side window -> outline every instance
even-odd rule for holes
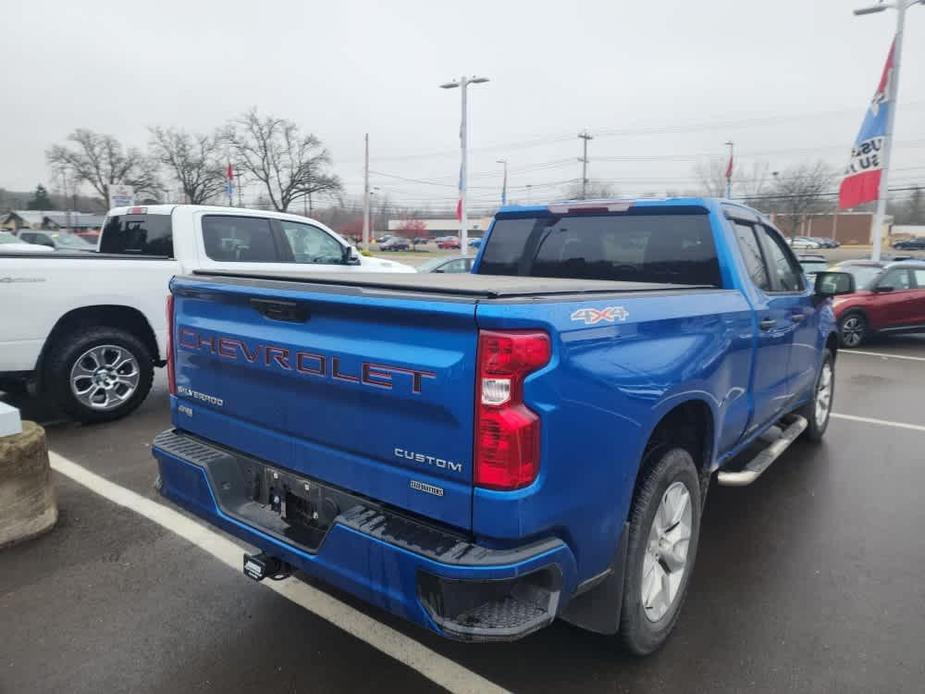
[[[877,287],[884,287],[888,286],[892,287],[896,290],[905,290],[911,288],[911,280],[908,269],[903,268],[894,268],[883,275],[877,283]]]
[[[172,231],[171,215],[139,214],[141,215],[116,215],[108,218],[101,233],[100,252],[105,253],[173,256]]]
[[[913,274],[914,274],[915,284],[918,289],[925,289],[925,269],[916,269],[912,270]]]
[[[330,235],[321,229],[312,225],[281,220],[280,224],[291,249],[293,262],[299,263],[322,264],[343,264],[343,246]]]
[[[202,232],[206,254],[210,259],[223,262],[279,262],[279,257],[274,244],[269,220],[251,217],[237,216],[209,215],[202,218]]]
[[[775,287],[776,291],[791,292],[803,290],[802,270],[787,247],[779,234],[766,227],[761,226],[758,233],[763,233],[767,241],[766,246],[769,252],[768,263],[768,268],[772,276],[772,280],[776,280]]]
[[[440,267],[436,272],[447,273],[464,273],[469,271],[467,259],[458,259],[449,262]]]
[[[743,255],[747,271],[752,281],[757,287],[767,291],[771,290],[770,280],[758,240],[751,225],[735,222],[734,226],[738,244]]]

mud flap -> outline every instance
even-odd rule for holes
[[[599,634],[615,634],[619,631],[622,604],[629,526],[626,522],[622,531],[611,567],[605,577],[571,599],[559,617],[568,623]]]

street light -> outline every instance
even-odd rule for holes
[[[466,205],[467,177],[467,142],[468,136],[467,113],[467,89],[469,84],[480,84],[490,81],[485,77],[467,77],[463,75],[458,81],[454,80],[440,85],[440,88],[447,89],[461,88],[461,122],[460,133],[461,157],[459,187],[460,244],[462,256],[468,255],[468,221]]]
[[[897,18],[893,52],[893,69],[888,84],[888,101],[890,105],[888,113],[881,161],[882,165],[877,205],[873,223],[873,244],[871,260],[880,261],[882,242],[882,231],[885,214],[888,191],[888,178],[898,94],[903,34],[906,10],[914,4],[925,4],[925,0],[899,0],[895,3],[886,3],[881,0],[879,4],[854,10],[855,16],[860,16],[878,13],[888,9],[897,9]]]

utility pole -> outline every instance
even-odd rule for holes
[[[364,251],[369,251],[370,221],[370,201],[369,178],[369,137],[367,132],[364,136],[365,145],[364,168],[364,207],[363,218],[362,241],[362,247]]]
[[[906,10],[914,4],[925,4],[925,0],[897,0],[896,4],[882,3],[869,7],[853,10],[856,16],[876,13],[889,9],[895,9],[897,13],[896,30],[893,51],[893,69],[888,81],[888,98],[889,108],[881,158],[882,164],[877,203],[872,229],[873,243],[871,257],[872,261],[879,261],[881,256],[883,228],[888,192],[888,178],[893,140],[894,126],[897,103],[905,14]]]
[[[501,205],[506,205],[507,203],[508,164],[507,159],[500,159],[495,162],[503,165],[503,177],[501,197]]]
[[[729,147],[729,156],[725,172],[726,184],[726,199],[732,199],[732,178],[734,162],[733,158],[734,152],[734,142],[728,141],[724,144]]]
[[[467,88],[469,84],[476,84],[488,82],[488,78],[474,76],[469,79],[464,74],[460,79],[440,85],[440,87],[446,89],[461,88],[461,121],[460,134],[461,156],[459,183],[459,198],[458,205],[460,228],[459,234],[460,238],[460,249],[463,256],[468,255],[468,220],[466,204],[467,182],[467,160],[468,156],[467,147],[468,134],[467,113]]]
[[[588,175],[587,177],[588,158],[587,149],[589,140],[593,139],[586,129],[577,135],[583,142],[583,155],[579,160],[582,164],[582,179],[581,198],[586,200],[587,196]]]

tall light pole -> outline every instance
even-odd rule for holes
[[[888,9],[895,9],[897,13],[895,40],[893,51],[893,69],[888,84],[888,100],[890,107],[887,116],[887,121],[881,158],[882,165],[877,204],[873,224],[873,244],[871,260],[880,261],[882,245],[882,237],[888,191],[888,176],[893,140],[894,126],[897,103],[905,13],[908,8],[915,4],[925,4],[925,0],[897,0],[896,4],[881,2],[879,4],[854,10],[854,14],[858,16],[878,13]]]
[[[503,165],[503,177],[501,197],[501,205],[506,205],[507,203],[508,164],[508,161],[505,159],[500,159],[495,162]]]
[[[370,215],[370,200],[369,177],[369,138],[368,133],[364,135],[365,146],[364,169],[364,207],[362,233],[362,247],[364,251],[369,251]]]
[[[440,85],[444,89],[461,88],[461,121],[460,132],[461,158],[459,184],[459,197],[460,239],[461,255],[468,255],[468,221],[466,203],[467,181],[467,143],[468,135],[467,112],[467,88],[469,84],[487,83],[490,79],[483,77],[467,77],[463,75],[460,79]]]

